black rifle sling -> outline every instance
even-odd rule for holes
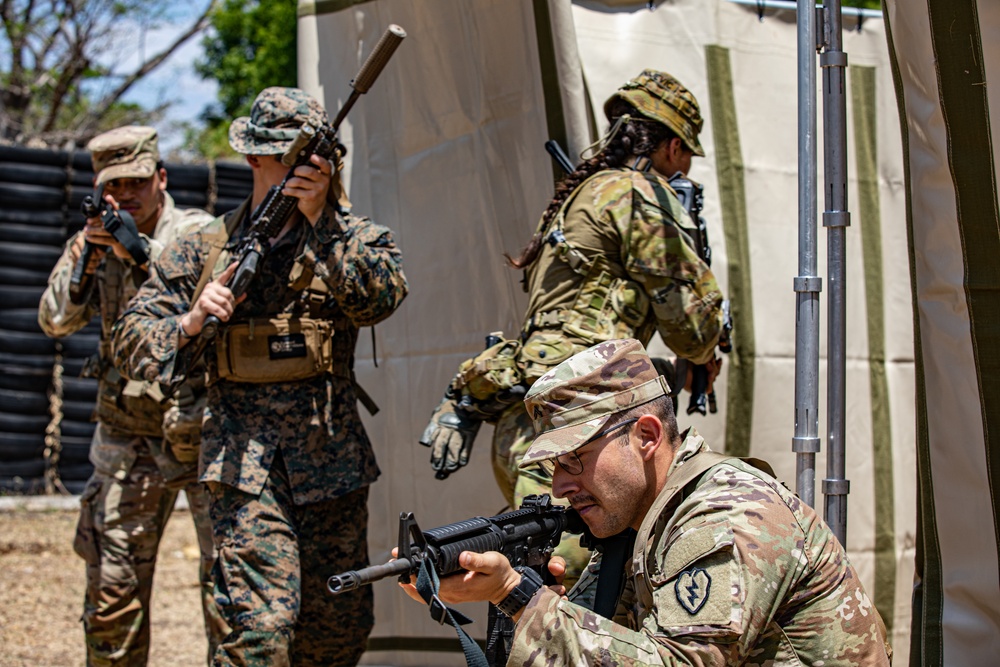
[[[625,578],[624,573],[626,563],[632,553],[636,536],[636,531],[629,527],[625,531],[602,541],[602,553],[601,566],[595,596],[594,611],[609,620],[614,617],[618,601],[624,586]]]
[[[469,667],[490,667],[482,649],[465,631],[461,626],[473,621],[460,612],[446,606],[437,595],[440,585],[438,575],[430,558],[425,558],[421,562],[416,584],[417,591],[428,605],[431,617],[440,624],[447,622],[455,629]]]

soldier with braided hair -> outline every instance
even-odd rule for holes
[[[633,337],[646,344],[657,330],[674,354],[717,371],[714,351],[722,329],[722,295],[708,266],[699,257],[691,237],[695,226],[667,180],[677,172],[688,173],[694,155],[705,156],[698,139],[703,123],[696,98],[670,74],[647,69],[616,91],[603,107],[611,128],[596,146],[597,150],[560,183],[530,242],[517,257],[507,257],[510,266],[524,270],[529,303],[517,346],[506,348],[521,379],[520,391],[506,390],[486,401],[469,394],[476,368],[495,367],[502,359],[489,359],[487,364],[466,362],[435,412],[420,442],[432,448],[431,464],[441,478],[465,464],[481,420],[495,423],[492,466],[498,483],[511,507],[518,507],[526,494],[550,492],[551,480],[541,468],[520,469],[518,465],[534,435],[531,418],[518,400],[537,378],[577,353],[603,341]],[[586,550],[564,541],[557,552],[568,560],[568,583],[584,569],[588,556]]]

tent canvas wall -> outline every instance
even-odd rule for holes
[[[444,482],[435,480],[417,438],[459,362],[479,349],[489,331],[517,332],[525,303],[517,273],[503,267],[502,251],[516,252],[527,240],[552,193],[554,171],[542,143],[553,135],[577,152],[607,128],[601,110],[605,97],[647,66],[672,72],[696,94],[707,122],[702,138],[708,157],[696,161],[691,176],[706,186],[706,216],[714,252],[713,269],[735,306],[737,347],[718,382],[719,414],[681,418],[704,434],[715,449],[767,458],[784,481],[793,487],[794,292],[797,258],[796,25],[794,11],[766,11],[762,21],[754,9],[724,1],[676,0],[661,3],[480,0],[319,0],[299,2],[300,84],[335,110],[351,91],[347,85],[388,23],[399,23],[410,35],[342,129],[349,151],[347,184],[356,210],[394,228],[412,290],[399,312],[375,330],[375,347],[362,335],[358,363],[358,378],[383,409],[367,422],[383,473],[372,489],[369,541],[373,563],[386,559],[396,539],[399,511],[412,509],[424,527],[501,511],[503,502],[491,475],[488,428],[480,432],[470,465]],[[898,661],[907,661],[915,518],[914,377],[902,149],[891,69],[881,20],[869,19],[857,30],[845,30],[844,49],[848,54],[850,205],[854,221],[848,235],[848,526],[848,552],[891,629]],[[376,584],[376,624],[368,664],[462,664],[461,656],[422,652],[457,645],[448,631],[434,623],[391,582]],[[485,611],[472,606],[461,610],[478,619],[471,634],[483,638]],[[818,457],[817,480],[823,480],[824,453]],[[820,425],[825,426],[825,395],[820,398]],[[820,233],[819,257],[825,257],[824,235]]]

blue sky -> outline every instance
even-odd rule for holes
[[[160,133],[161,150],[165,153],[178,146],[182,138],[174,126],[184,121],[196,122],[204,108],[216,100],[218,87],[214,80],[203,80],[194,70],[193,64],[202,54],[201,40],[204,34],[198,34],[190,39],[155,69],[131,88],[124,97],[125,101],[135,102],[147,107],[153,107],[163,102],[171,102],[165,118],[155,124]],[[146,31],[144,41],[146,58],[157,53],[184,31],[197,16],[199,7],[193,7],[177,17],[177,23]],[[142,31],[138,29],[125,30],[133,44],[118,66],[119,71],[126,72],[134,70],[140,64]]]

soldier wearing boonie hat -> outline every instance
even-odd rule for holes
[[[235,119],[229,127],[229,143],[234,150],[244,155],[274,155],[283,154],[298,135],[300,127],[307,123],[317,126],[328,122],[328,115],[319,102],[307,93],[297,88],[283,87],[270,87],[263,90],[256,98],[251,108],[250,115]]]
[[[696,364],[710,364],[709,391],[717,368],[715,349],[722,327],[722,295],[715,278],[692,241],[698,230],[668,180],[690,169],[693,156],[705,155],[698,137],[704,124],[695,96],[671,75],[648,68],[610,94],[604,108],[611,127],[582,157],[583,162],[560,182],[528,245],[515,257],[507,257],[513,267],[524,270],[528,304],[520,331],[507,333],[522,344],[513,364],[522,372],[522,391],[561,362],[603,340],[633,338],[645,345],[656,332],[676,356]],[[518,507],[526,496],[550,491],[545,468],[518,466],[534,436],[531,418],[517,401],[482,398],[467,391],[462,396],[448,395],[439,403],[419,441],[431,449],[431,467],[443,477],[465,465],[481,420],[493,423],[493,471],[503,494],[512,507]],[[581,547],[563,540],[556,552],[568,559],[568,580],[573,582],[590,557]],[[463,364],[462,369],[479,367],[479,358]],[[524,394],[509,390],[498,399]],[[481,412],[495,410],[484,419]]]
[[[120,320],[115,341],[120,369],[134,376],[170,384],[183,372],[184,348],[200,335],[209,314],[222,322],[204,357],[210,376],[200,452],[201,480],[209,484],[215,535],[224,546],[215,573],[217,598],[230,631],[213,656],[213,665],[354,665],[359,661],[374,623],[373,594],[370,586],[335,598],[325,590],[328,573],[367,566],[368,487],[380,474],[357,404],[361,393],[352,377],[359,329],[385,320],[407,295],[407,283],[391,230],[352,213],[337,193],[339,166],[317,154],[290,170],[281,160],[304,126],[328,123],[326,112],[315,98],[297,88],[271,87],[259,92],[248,116],[236,119],[229,128],[230,145],[245,156],[253,174],[253,193],[242,203],[179,241],[175,252],[165,253],[148,285],[144,285]],[[235,267],[232,249],[251,237],[261,201],[283,183],[278,206],[291,212],[256,268],[257,274],[237,301],[228,281]]]
[[[437,596],[444,603],[475,601],[485,597],[517,622],[508,665],[685,664],[795,666],[825,664],[889,667],[891,654],[886,629],[840,543],[819,516],[775,479],[764,462],[713,453],[694,429],[678,434],[667,385],[637,339],[601,342],[565,360],[536,381],[524,400],[538,433],[522,462],[523,467],[559,459],[551,480],[554,495],[568,499],[597,538],[624,536],[629,528],[637,533],[614,571],[606,542],[601,580],[621,583],[607,587],[611,597],[596,608],[578,594],[544,586],[539,578],[518,573],[504,556],[496,552],[460,554],[460,563],[476,577],[461,573],[442,578]],[[604,437],[619,427],[627,426],[619,438]],[[592,449],[574,456],[584,446]]]
[[[183,425],[195,423],[181,443],[172,433],[168,416],[176,406],[165,399],[157,384],[129,380],[115,371],[112,347],[113,326],[148,273],[105,228],[99,216],[87,220],[85,228],[73,236],[53,270],[39,305],[38,322],[47,335],[60,338],[80,330],[99,314],[100,322],[99,362],[89,375],[98,379],[96,418],[89,457],[95,468],[83,491],[74,548],[86,563],[86,589],[82,616],[87,665],[145,665],[150,647],[150,607],[158,545],[180,489],[185,489],[201,555],[197,577],[210,652],[227,632],[215,601],[210,575],[215,561],[206,487],[197,482],[197,459],[176,456],[173,444],[197,451],[202,415],[192,413]],[[88,144],[97,187],[103,188],[104,204],[129,213],[150,260],[157,258],[172,239],[213,218],[202,210],[177,208],[166,188],[166,171],[161,162],[156,128],[135,125],[116,128],[96,136]],[[71,278],[86,240],[96,251],[84,274],[89,289],[71,291]],[[186,384],[177,394],[194,397],[195,390]]]

